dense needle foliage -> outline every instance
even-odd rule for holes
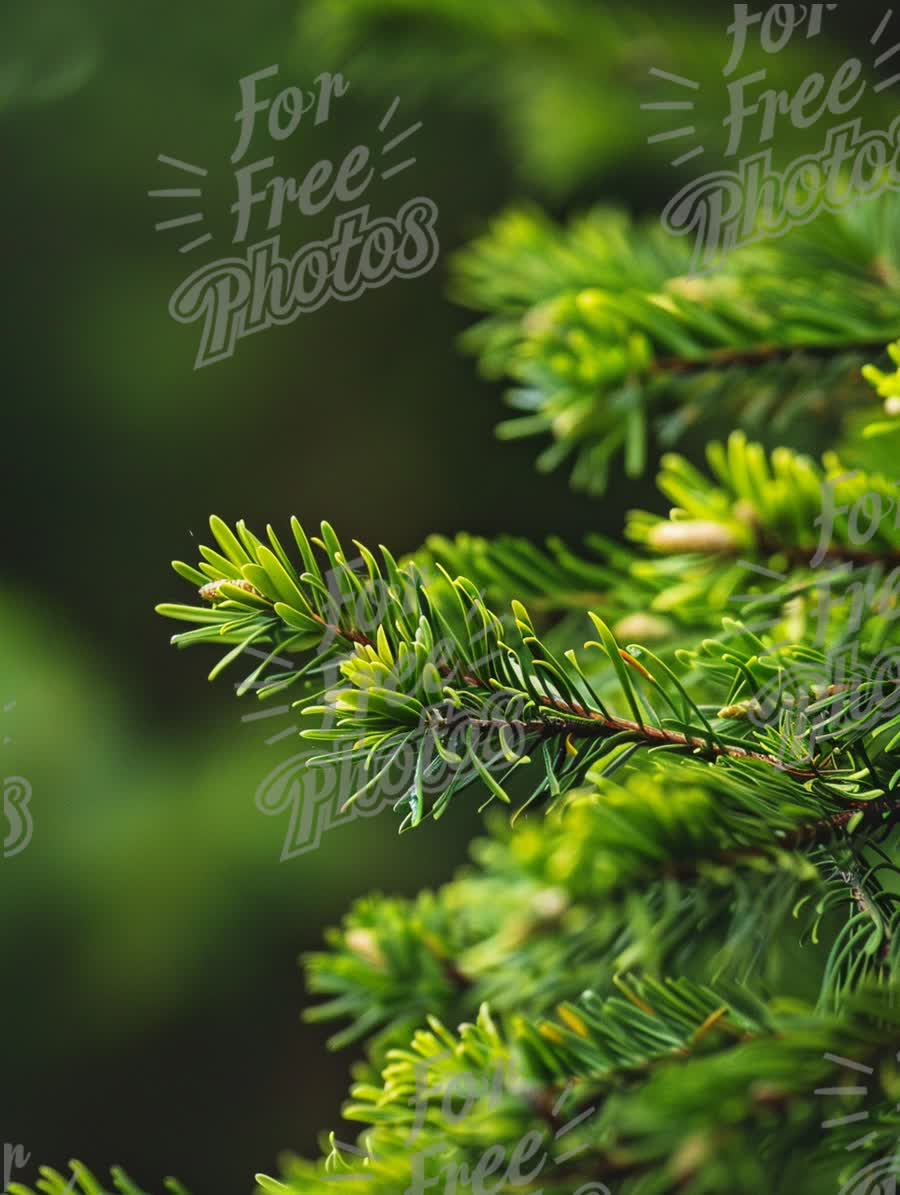
[[[690,278],[687,252],[614,212],[596,211],[561,229],[536,212],[511,212],[456,260],[454,293],[484,314],[466,338],[489,373],[513,380],[512,402],[522,413],[503,434],[543,436],[543,468],[571,459],[576,484],[598,493],[624,468],[635,475],[662,444],[658,509],[629,515],[625,543],[434,537],[409,559],[341,541],[326,523],[312,536],[294,519],[281,533],[211,520],[212,544],[195,564],[175,563],[188,599],[158,611],[185,624],[173,642],[219,649],[210,677],[237,669],[245,701],[287,692],[304,710],[310,766],[346,779],[349,801],[390,795],[401,830],[446,815],[462,800],[490,806],[487,838],[474,844],[472,865],[440,889],[409,901],[376,896],[359,901],[307,966],[313,1017],[336,1022],[333,1044],[361,1054],[344,1118],[361,1126],[355,1143],[330,1136],[318,1161],[293,1160],[260,1187],[287,1195],[316,1191],[530,1190],[550,1192],[816,1192],[836,1189],[889,1155],[899,1134],[900,946],[897,823],[900,816],[900,677],[897,633],[900,519],[891,462],[897,446],[900,347],[884,350],[900,329],[900,202],[890,194],[735,255],[717,272]],[[671,451],[685,428],[710,425],[704,465]],[[41,1189],[61,1195],[69,1180],[47,1170]],[[86,1195],[103,1188],[81,1167],[75,1185]],[[821,455],[797,451],[808,438],[829,441]]]

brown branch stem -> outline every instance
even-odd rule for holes
[[[842,354],[871,353],[884,353],[885,340],[831,345],[790,345],[762,344],[735,349],[712,349],[696,359],[674,355],[658,357],[653,364],[652,372],[686,373],[713,368],[764,364],[774,360],[782,360],[797,355],[821,357],[835,357]]]

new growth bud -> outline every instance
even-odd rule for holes
[[[694,520],[681,522],[661,522],[653,527],[648,536],[648,544],[662,552],[671,554],[688,553],[694,552],[707,554],[733,551],[739,546],[730,528],[710,521]]]
[[[258,597],[262,597],[252,584],[245,580],[239,579],[222,578],[208,583],[199,588],[198,593],[201,599],[213,602],[222,596],[220,592],[223,586],[227,585]]]

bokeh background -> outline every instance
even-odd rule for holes
[[[656,214],[685,178],[667,165],[672,153],[647,149],[651,65],[721,86],[731,5],[600,4],[581,0],[258,0],[252,5],[96,0],[46,0],[2,7],[0,18],[0,126],[4,292],[3,477],[6,491],[0,594],[0,754],[3,775],[24,775],[33,786],[34,839],[20,855],[2,860],[0,1142],[21,1143],[31,1156],[19,1179],[76,1156],[102,1172],[115,1161],[151,1190],[172,1172],[197,1194],[239,1195],[287,1149],[313,1153],[319,1131],[337,1126],[353,1057],[326,1051],[326,1032],[299,1020],[306,998],[297,961],[356,896],[374,889],[408,894],[441,883],[463,859],[479,823],[473,807],[401,839],[391,812],[332,830],[317,851],[279,863],[288,815],[263,817],[253,799],[260,782],[296,745],[264,740],[289,723],[241,720],[253,698],[236,701],[227,675],[209,686],[203,652],[175,653],[153,603],[187,597],[168,561],[195,558],[210,513],[284,527],[293,512],[307,525],[328,517],[341,535],[410,552],[431,532],[562,534],[574,543],[588,530],[617,534],[625,508],[656,503],[650,483],[617,483],[601,503],[571,494],[564,474],[536,475],[533,443],[496,444],[502,389],[480,378],[455,342],[472,317],[446,299],[448,258],[508,202],[533,199],[560,217],[600,199]],[[351,85],[326,126],[304,124],[276,150],[280,171],[301,176],[316,160],[377,142],[376,124],[395,95],[408,124],[420,119],[415,168],[370,189],[373,213],[392,213],[414,193],[437,203],[441,257],[435,269],[240,341],[232,359],[195,371],[198,327],[176,325],[166,310],[171,292],[201,261],[177,253],[185,231],[154,231],[166,211],[146,191],[186,183],[156,160],[161,153],[207,167],[202,208],[217,239],[206,260],[226,253],[239,78],[277,62],[281,86],[340,70]],[[816,45],[799,42],[770,66],[775,76],[799,79],[817,64],[871,56],[869,24],[847,12],[834,14]],[[319,220],[286,220],[283,242],[296,248],[330,229],[332,209]],[[707,131],[721,138],[719,99],[706,111]],[[788,128],[776,151],[798,150]]]

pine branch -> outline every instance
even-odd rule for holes
[[[881,474],[845,467],[835,453],[827,454],[822,465],[783,448],[770,454],[735,431],[724,445],[713,443],[707,449],[711,479],[673,453],[664,457],[658,488],[674,505],[667,518],[641,511],[631,512],[626,532],[653,556],[633,564],[633,574],[653,592],[649,609],[685,624],[709,625],[717,612],[729,610],[752,627],[770,629],[773,636],[827,647],[861,635],[867,623],[880,618],[882,643],[893,635],[896,580],[900,573],[900,530],[896,514],[900,495],[896,485]]]
[[[329,934],[331,952],[307,958],[309,990],[331,998],[307,1012],[313,1020],[350,1019],[350,1027],[332,1039],[335,1047],[388,1025],[387,1041],[434,1010],[455,1020],[472,1015],[481,1001],[537,1015],[614,975],[624,965],[684,972],[713,954],[720,970],[743,976],[759,969],[763,950],[769,966],[778,967],[777,940],[791,914],[813,950],[823,924],[856,911],[835,868],[862,876],[873,901],[882,902],[880,877],[888,866],[877,845],[896,824],[897,805],[891,796],[848,807],[839,797],[809,792],[755,764],[714,766],[659,756],[649,771],[633,771],[618,785],[596,768],[586,786],[539,824],[519,819],[509,837],[497,826],[498,840],[477,846],[478,872],[464,871],[452,883],[413,902],[364,900],[355,906],[342,929]],[[897,974],[900,959],[879,951],[895,914],[888,897],[880,925],[869,922],[872,971],[883,978]],[[825,983],[826,959],[806,953],[794,962],[810,977],[821,971],[823,1001],[832,1003],[845,974],[836,970]],[[447,961],[466,981],[462,988],[447,977]],[[515,988],[502,983],[507,967],[516,970]],[[655,925],[652,940],[646,938],[647,918]]]
[[[634,746],[683,750],[711,759],[754,760],[804,781],[819,779],[840,785],[859,770],[853,731],[833,735],[826,755],[812,752],[794,736],[710,716],[671,667],[644,646],[622,649],[601,618],[589,613],[600,640],[585,644],[606,660],[605,681],[615,697],[601,697],[574,652],[554,653],[536,634],[525,609],[514,601],[511,621],[504,625],[467,579],[446,574],[430,584],[411,562],[399,567],[382,548],[383,565],[357,543],[366,571],[361,577],[349,564],[331,528],[324,524],[318,547],[331,567],[328,580],[298,522],[292,523],[304,570],[296,570],[270,527],[268,547],[239,523],[237,537],[216,519],[210,523],[222,552],[204,548],[200,570],[178,563],[175,568],[213,601],[213,608],[162,606],[161,614],[200,623],[198,629],[173,637],[178,645],[227,641],[230,647],[211,677],[253,645],[272,649],[237,688],[240,693],[256,687],[263,696],[315,675],[326,685],[299,701],[304,713],[321,721],[302,736],[330,747],[310,765],[331,768],[355,765],[365,776],[350,801],[399,774],[398,803],[407,806],[405,825],[417,825],[427,813],[439,817],[456,791],[480,782],[492,798],[511,802],[504,784],[513,771],[540,758],[544,774],[526,802],[559,795],[576,784],[589,764],[602,759],[615,768]],[[701,662],[712,663],[722,708],[755,695],[771,678],[757,659],[766,646],[740,624],[730,623],[717,654],[706,644]],[[277,656],[285,668],[271,683],[264,675]],[[297,652],[309,657],[295,668],[286,659]],[[566,754],[557,758],[549,747],[558,741]],[[742,650],[750,662],[728,664]]]
[[[120,1167],[111,1168],[112,1189],[104,1188],[88,1168],[78,1161],[74,1160],[69,1163],[71,1174],[67,1178],[51,1167],[42,1165],[35,1190],[14,1181],[7,1189],[7,1195],[73,1195],[126,1195],[147,1195],[134,1184]],[[187,1191],[178,1180],[170,1177],[164,1180],[164,1189],[174,1195],[188,1195]]]
[[[631,979],[620,982],[621,993],[603,1000],[591,993],[560,1007],[554,1021],[517,1018],[506,1036],[484,1005],[475,1024],[463,1024],[457,1037],[434,1018],[403,1047],[390,1051],[380,1081],[358,1084],[344,1116],[368,1126],[354,1151],[331,1138],[329,1157],[318,1166],[294,1161],[285,1167],[285,1184],[290,1191],[319,1190],[331,1174],[354,1190],[395,1191],[417,1180],[424,1188],[453,1174],[471,1176],[488,1148],[507,1158],[529,1133],[545,1145],[539,1180],[553,1189],[569,1190],[582,1179],[617,1179],[623,1191],[647,1190],[626,1185],[629,1178],[655,1176],[654,1190],[721,1191],[724,1173],[730,1174],[728,1189],[750,1193],[777,1174],[781,1191],[812,1192],[883,1153],[883,1130],[897,1130],[898,1120],[889,1084],[880,1085],[869,1126],[881,1129],[882,1144],[868,1137],[849,1160],[845,1149],[860,1132],[848,1121],[810,1163],[809,1148],[822,1118],[822,1097],[844,1078],[846,1057],[862,1065],[891,1054],[900,1042],[900,1021],[889,997],[870,991],[849,1002],[838,1017],[805,1009],[775,1010],[735,989]],[[564,1148],[553,1150],[551,1130],[561,1118],[563,1123]],[[805,1175],[792,1162],[801,1145]]]
[[[355,1147],[331,1138],[320,1163],[289,1163],[283,1181],[260,1177],[262,1190],[292,1195],[338,1181],[372,1195],[414,1191],[445,1181],[473,1190],[507,1164],[524,1139],[542,1151],[542,1190],[614,1182],[618,1195],[779,1191],[802,1195],[835,1185],[882,1150],[845,1120],[822,1150],[816,1096],[833,1093],[847,1059],[870,1062],[900,1046],[900,874],[894,833],[900,814],[900,683],[893,652],[900,530],[897,487],[868,464],[852,473],[833,452],[820,465],[783,447],[769,454],[739,431],[708,450],[712,479],[669,454],[659,484],[675,507],[666,518],[635,512],[628,528],[643,554],[597,540],[583,560],[555,540],[539,550],[518,539],[436,538],[399,564],[385,547],[348,554],[327,522],[314,539],[292,520],[293,545],[211,519],[215,545],[175,570],[194,589],[195,603],[161,605],[159,613],[192,625],[174,643],[224,647],[209,677],[253,655],[236,691],[262,698],[292,689],[319,752],[308,760],[358,800],[370,793],[394,797],[403,829],[439,815],[467,788],[517,809],[452,882],[411,902],[377,897],[358,902],[324,951],[306,959],[311,990],[326,998],[309,1019],[342,1021],[332,1045],[368,1040],[346,1118],[366,1126]],[[723,403],[743,422],[789,397],[794,413],[821,402],[834,418],[851,394],[861,346],[884,342],[900,328],[900,198],[890,195],[735,256],[708,278],[688,278],[683,247],[610,214],[589,216],[564,234],[537,218],[513,217],[460,261],[472,299],[494,314],[472,334],[488,364],[529,387],[517,400],[533,414],[515,433],[549,429],[557,440],[544,464],[577,452],[576,479],[597,488],[620,446],[632,474],[642,468],[651,413],[664,437]],[[874,1125],[900,1130],[892,1075],[879,1068]],[[897,380],[870,368],[865,376],[890,404]],[[554,1148],[570,1132],[578,1156]],[[100,1192],[93,1178],[80,1178],[85,1195]],[[545,818],[519,816],[541,802]],[[454,1088],[466,1115],[446,1102]]]
[[[780,555],[791,565],[815,569],[826,561],[892,567],[900,563],[900,526],[895,526],[898,491],[896,482],[878,474],[845,468],[835,453],[827,453],[823,466],[818,466],[808,457],[781,448],[769,454],[737,430],[724,445],[713,441],[706,450],[714,481],[704,476],[683,458],[670,453],[664,458],[657,483],[661,493],[677,504],[667,520],[637,512],[632,513],[627,534],[661,553],[697,553],[743,555],[757,559]]]
[[[838,215],[826,215],[763,248],[755,246],[732,253],[720,269],[701,277],[690,277],[690,245],[667,237],[660,227],[635,228],[620,214],[597,210],[562,230],[534,212],[513,211],[496,222],[488,234],[457,256],[455,289],[459,301],[489,315],[464,338],[490,376],[508,376],[516,383],[508,401],[526,414],[500,426],[499,435],[513,437],[550,433],[554,442],[538,459],[540,468],[551,469],[574,455],[573,483],[596,493],[606,488],[610,459],[623,451],[626,472],[634,477],[643,471],[651,420],[660,442],[669,445],[698,420],[726,413],[746,427],[771,427],[783,436],[796,418],[839,417],[848,399],[864,403],[869,393],[858,375],[862,363],[900,329],[897,240],[885,239],[897,225],[900,199],[890,192]]]

